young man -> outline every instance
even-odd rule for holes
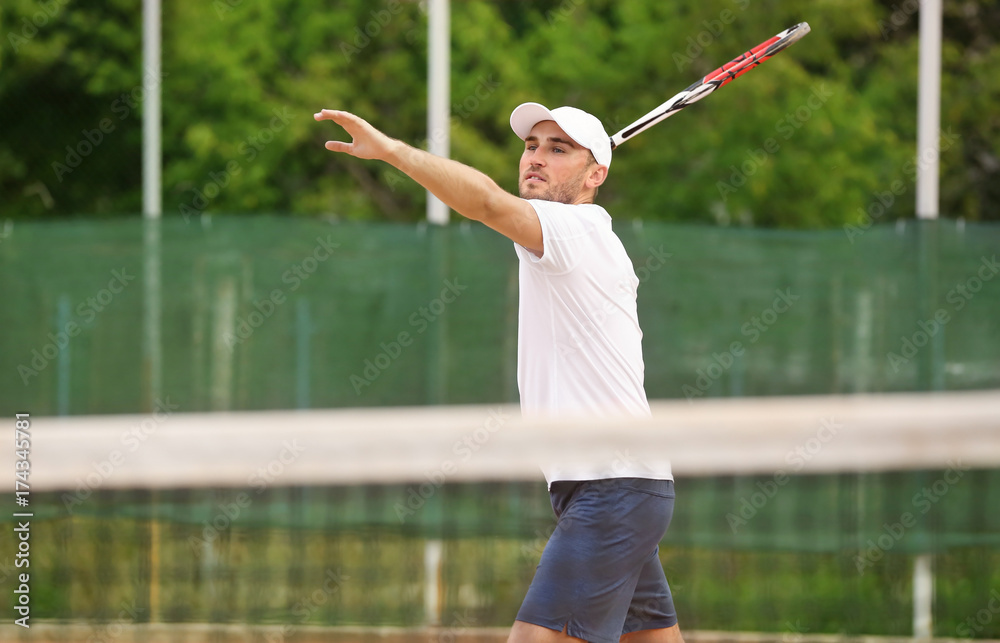
[[[459,214],[481,222],[513,240],[519,263],[518,386],[524,415],[644,416],[650,413],[643,386],[644,368],[636,306],[637,276],[605,210],[593,203],[599,186],[607,179],[612,153],[609,137],[597,117],[572,107],[549,108],[527,102],[514,110],[510,120],[513,131],[526,142],[519,166],[519,198],[509,194],[484,174],[466,165],[421,151],[384,135],[361,118],[343,111],[321,110],[314,118],[335,121],[352,137],[352,142],[328,141],[325,148],[360,158],[383,160],[409,175]],[[600,462],[548,462],[543,468],[558,521],[510,634],[509,643],[539,643],[580,640],[596,643],[682,643],[671,595],[658,556],[658,543],[668,528],[675,494],[668,460],[638,459],[616,450]]]

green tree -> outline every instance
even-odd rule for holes
[[[918,17],[913,4],[881,0],[840,0],[836,2],[720,0],[566,0],[546,2],[452,1],[451,154],[495,177],[506,189],[516,190],[516,160],[522,146],[506,125],[511,108],[524,100],[577,105],[600,116],[612,133],[745,49],[795,22],[808,21],[814,30],[806,39],[708,99],[621,146],[600,199],[617,217],[791,228],[840,226],[874,217],[883,221],[913,216]],[[149,85],[163,84],[164,211],[167,216],[260,212],[398,221],[423,219],[424,191],[389,166],[329,155],[321,143],[342,134],[333,125],[313,123],[312,113],[324,106],[355,111],[392,135],[417,145],[426,145],[427,15],[415,0],[314,2],[217,0],[207,3],[166,3],[163,18],[163,78],[151,79],[141,69],[141,2],[114,0],[96,6],[13,0],[0,13],[0,107],[5,115],[0,146],[1,217],[134,215],[141,207],[141,112]],[[991,221],[1000,218],[1000,77],[994,72],[999,58],[1000,9],[994,0],[945,5],[942,118],[941,215]]]
[[[4,34],[0,55],[0,106],[2,134],[0,138],[0,217],[23,218],[81,213],[95,217],[140,210],[140,166],[135,162],[142,136],[138,110],[142,81],[140,66],[135,63],[141,50],[140,3],[135,0],[111,0],[98,7],[73,3],[12,0],[0,12],[0,33]]]

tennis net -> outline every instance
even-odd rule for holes
[[[689,640],[710,640],[714,631],[761,632],[766,639],[800,641],[813,636],[908,636],[919,626],[939,637],[1000,638],[1000,525],[1000,392],[656,401],[651,419],[612,422],[595,418],[527,421],[510,405],[185,414],[161,407],[153,414],[30,419],[30,494],[3,496],[10,525],[0,536],[3,575],[12,591],[9,623],[0,626],[3,640],[65,641],[394,640],[504,640],[554,522],[539,464],[549,456],[630,460],[667,453],[677,478],[677,506],[661,554]],[[15,560],[22,528],[30,529],[30,580],[22,593]],[[30,629],[13,625],[22,594],[30,593]],[[13,472],[18,455],[6,449],[0,463]]]

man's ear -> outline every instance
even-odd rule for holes
[[[609,168],[603,165],[595,164],[590,167],[592,168],[588,174],[584,185],[588,188],[596,188],[604,183],[608,175]]]

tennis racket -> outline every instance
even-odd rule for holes
[[[801,22],[767,40],[708,74],[611,137],[611,146],[614,150],[618,145],[653,126],[688,106],[702,99],[714,91],[741,76],[799,40],[811,31],[807,22]]]

